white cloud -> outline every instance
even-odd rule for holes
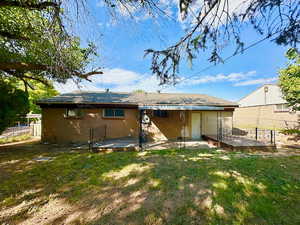
[[[225,82],[235,82],[243,80],[256,75],[256,71],[248,71],[250,72],[242,73],[231,73],[227,75],[221,74],[213,75],[209,75],[203,76],[199,78],[195,78],[185,79],[183,78],[181,86],[182,85],[186,86],[191,85],[202,84],[206,83]]]
[[[255,79],[249,80],[241,82],[235,83],[234,86],[244,86],[255,85],[260,84],[271,83],[275,81],[277,81],[278,78],[276,77],[271,77],[273,78],[269,78]]]
[[[208,75],[200,77],[192,78],[187,79],[183,77],[176,86],[160,86],[159,81],[156,76],[147,74],[143,74],[128,70],[119,68],[103,69],[104,75],[95,75],[90,78],[92,82],[86,81],[82,81],[81,83],[77,84],[70,79],[66,84],[61,84],[55,83],[55,87],[59,92],[63,93],[76,91],[80,90],[85,91],[103,91],[107,88],[113,91],[121,91],[128,92],[136,90],[141,89],[148,92],[154,92],[158,90],[162,90],[164,92],[179,92],[183,88],[201,84],[223,82],[228,82],[233,83],[234,86],[239,86],[250,85],[254,84],[259,83],[271,82],[273,78],[252,80],[246,80],[252,77],[257,76],[256,71],[243,72],[226,74]]]
[[[133,71],[117,68],[112,69],[105,69],[103,75],[97,75],[90,77],[92,82],[87,81],[83,81],[79,84],[77,84],[71,80],[68,80],[66,84],[61,84],[55,83],[55,87],[60,93],[64,93],[76,91],[80,90],[83,91],[103,91],[107,88],[113,91],[124,91],[128,92],[136,90],[141,89],[148,92],[154,92],[163,88],[159,84],[159,82],[155,76],[147,74],[141,74]],[[172,92],[176,92],[176,87],[168,87],[163,89],[165,91]]]

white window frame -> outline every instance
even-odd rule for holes
[[[283,103],[282,104],[278,104],[274,105],[274,112],[289,112],[290,110],[290,108],[283,108],[284,105],[288,106],[286,105],[288,104]],[[276,108],[279,106],[281,106],[281,109]]]

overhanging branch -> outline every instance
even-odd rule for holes
[[[58,10],[60,9],[60,5],[58,3],[50,1],[36,3],[29,1],[17,1],[1,0],[0,3],[0,7],[17,7],[29,9],[34,10],[42,10],[47,8],[50,7],[54,8]]]
[[[79,77],[79,78],[89,80],[89,76],[100,74],[104,74],[103,73],[102,71],[95,70],[85,73],[80,72],[75,70],[71,70],[68,68],[61,67],[57,67],[46,65],[29,63],[21,62],[0,62],[0,70],[13,74],[14,71],[21,71],[25,72],[32,71],[46,71],[50,73],[56,72],[61,73],[68,73],[71,75]],[[25,78],[32,79],[34,78],[28,77]]]

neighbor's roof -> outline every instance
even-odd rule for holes
[[[151,93],[143,92],[145,93],[137,92],[130,93],[120,92],[73,92],[71,93],[62,94],[58,96],[38,101],[37,104],[102,104],[122,104],[145,105],[170,104],[191,105],[219,106],[238,106],[237,103],[214,97],[203,94],[193,94],[171,93]]]

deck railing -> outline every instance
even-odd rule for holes
[[[225,128],[220,128],[218,132],[218,138],[219,140],[223,140],[227,139],[228,140],[232,139],[237,136],[239,137],[243,137],[251,139],[268,143],[273,144],[275,144],[276,138],[276,132],[275,130],[263,129],[255,128],[251,129],[247,128],[249,129],[231,128],[233,129]]]
[[[104,126],[94,127],[89,129],[89,149],[91,150],[96,142],[101,142],[105,140],[107,135],[107,127],[106,125],[102,125]]]

